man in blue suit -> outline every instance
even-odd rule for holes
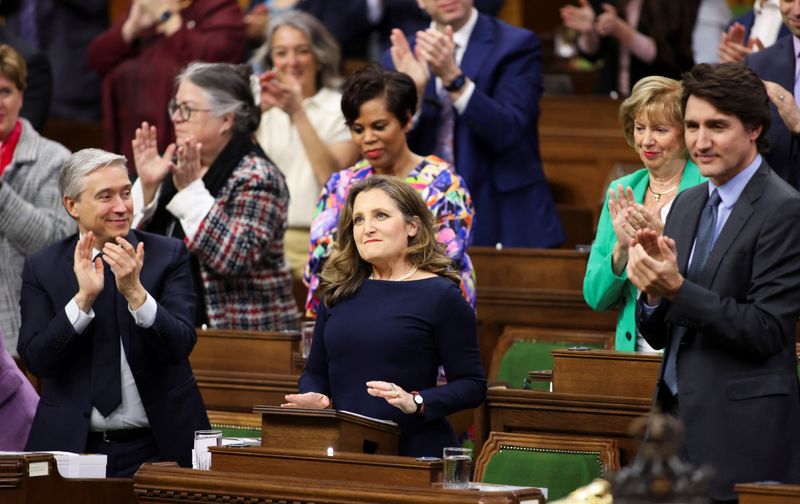
[[[189,265],[189,254],[182,242],[171,238],[130,230],[133,206],[125,158],[97,149],[85,149],[72,155],[61,171],[59,186],[67,212],[77,221],[79,233],[28,256],[24,266],[21,305],[22,322],[17,350],[30,371],[42,380],[42,392],[26,447],[27,451],[59,450],[108,454],[107,476],[130,477],[144,461],[171,460],[190,466],[194,430],[209,428],[207,416],[188,358],[196,340],[194,325],[196,303]]]
[[[473,232],[473,244],[488,246],[499,244],[508,247],[556,247],[563,242],[563,233],[541,165],[538,136],[539,103],[543,89],[541,47],[536,36],[529,31],[511,26],[495,18],[478,13],[471,0],[418,0],[418,5],[434,19],[431,28],[418,32],[410,44],[400,30],[392,30],[392,47],[383,59],[384,65],[409,74],[417,85],[421,102],[409,140],[412,150],[423,155],[434,153],[452,163],[468,185],[476,210]]]
[[[800,52],[800,0],[780,0],[780,10],[784,24],[792,33],[781,38],[773,45],[748,57],[745,62],[765,83],[771,103],[772,120],[767,136],[770,146],[765,158],[775,172],[797,189],[800,189],[800,121],[800,107],[798,109],[800,84],[797,79],[798,59]]]

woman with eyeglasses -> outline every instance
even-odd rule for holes
[[[291,293],[291,278],[284,258],[283,241],[286,226],[289,194],[282,174],[252,139],[252,134],[258,126],[261,113],[253,98],[247,67],[228,64],[194,62],[176,78],[177,91],[168,108],[178,141],[168,146],[162,156],[157,152],[157,127],[144,123],[136,131],[132,145],[138,178],[133,187],[134,225],[144,230],[172,236],[184,240],[191,253],[195,288],[198,293],[197,326],[207,323],[209,327],[275,331],[298,328],[299,314]]]
[[[132,159],[131,142],[135,129],[144,121],[157,126],[161,146],[175,140],[169,119],[166,113],[166,105],[172,95],[174,79],[181,69],[193,61],[241,62],[245,56],[246,44],[242,11],[236,0],[130,0],[128,13],[116,20],[109,29],[95,38],[87,48],[86,55],[88,64],[102,79],[102,93],[104,140],[104,150],[125,155],[128,160]],[[75,38],[85,35],[78,29]],[[39,1],[40,10],[44,3]]]

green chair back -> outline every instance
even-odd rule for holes
[[[527,340],[520,339],[513,342],[503,356],[498,367],[496,380],[508,383],[510,388],[524,388],[523,384],[526,380],[529,370],[551,370],[553,366],[553,360],[550,351],[556,349],[565,349],[580,345],[574,342],[562,342]],[[530,388],[546,390],[549,384],[545,382],[533,382]],[[586,346],[592,348],[604,348],[599,344],[593,344],[583,343],[579,346]]]
[[[222,436],[225,437],[250,438],[261,438],[261,429],[253,427],[241,426],[225,424],[217,424],[211,423],[211,429],[218,429],[222,431]]]
[[[488,461],[481,482],[489,483],[547,488],[548,492],[548,502],[567,496],[573,490],[603,476],[603,469],[599,452],[545,449],[509,446],[501,446],[498,452]]]

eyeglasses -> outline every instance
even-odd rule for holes
[[[168,112],[170,116],[173,116],[177,109],[179,116],[182,121],[189,121],[191,118],[193,113],[198,112],[210,112],[212,109],[202,109],[194,108],[189,105],[186,102],[178,103],[173,99],[168,102]]]

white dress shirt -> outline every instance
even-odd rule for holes
[[[96,408],[92,408],[90,420],[90,430],[95,432],[128,429],[140,427],[149,427],[149,422],[131,370],[126,357],[124,347],[120,341],[121,387],[121,403],[108,417],[104,417]],[[129,304],[128,309],[137,325],[143,328],[148,328],[152,326],[156,318],[157,304],[150,294],[146,292],[146,299],[142,306],[133,311]],[[74,298],[65,307],[65,312],[68,319],[77,333],[82,334],[96,315],[91,307],[88,313],[81,311]],[[93,249],[93,260],[101,252],[97,249]]]

